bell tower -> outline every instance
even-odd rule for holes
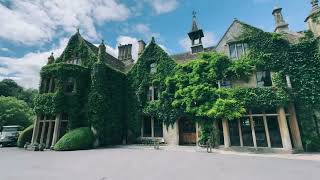
[[[191,32],[188,33],[188,35],[191,41],[191,50],[192,54],[199,53],[199,52],[203,52],[204,50],[202,42],[202,39],[204,36],[203,30],[198,28],[198,26],[196,20],[196,13],[194,10],[193,15],[193,16]]]

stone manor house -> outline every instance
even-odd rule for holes
[[[284,107],[266,111],[261,111],[253,109],[248,110],[248,114],[236,121],[229,121],[227,120],[219,122],[220,138],[221,147],[230,148],[240,148],[265,149],[273,151],[285,151],[289,152],[303,149],[298,122],[296,115],[294,104],[291,103]],[[191,51],[170,56],[176,63],[181,64],[189,62],[196,59],[198,53],[204,52],[215,51],[225,54],[235,61],[247,51],[249,46],[245,43],[236,40],[243,32],[245,23],[235,19],[225,33],[216,46],[210,47],[204,47],[202,41],[205,35],[197,23],[194,14],[191,31],[188,33],[191,43]],[[167,127],[161,121],[151,117],[141,118],[140,140],[152,140],[157,139],[169,145],[176,145],[197,144],[199,137],[199,128],[198,124],[187,118],[178,119],[172,126]],[[32,139],[32,143],[45,143],[48,149],[53,145],[66,133],[68,125],[68,113],[61,113],[53,116],[39,114],[36,121]],[[117,58],[109,54],[105,54],[105,61],[107,65],[121,72],[126,73],[136,64],[132,57],[132,44],[119,45],[119,54]],[[218,83],[220,87],[232,87],[236,86],[247,87],[263,87],[272,86],[271,72],[255,72],[248,82],[243,81],[223,82]],[[272,11],[275,21],[275,32],[282,33],[291,43],[295,43],[300,38],[304,36],[304,32],[293,32],[289,29],[289,25],[285,20],[282,14],[282,8],[276,7]],[[316,36],[320,36],[320,21],[313,21],[312,17],[317,15],[320,11],[317,0],[313,0],[311,13],[305,20],[309,28]],[[41,77],[41,82],[40,93],[43,94],[54,92],[56,84],[54,78],[47,78]],[[78,31],[70,40],[81,39],[89,49],[97,55],[99,49],[89,42],[83,39]],[[62,63],[77,66],[86,66],[84,60],[74,55],[67,61]],[[157,88],[152,86],[147,90],[148,100],[151,101],[158,99],[159,94]],[[71,93],[77,85],[70,79],[66,79],[65,93]],[[139,57],[143,54],[148,47],[142,39],[139,43]],[[157,71],[157,64],[153,62],[150,66],[150,73]],[[55,58],[51,56],[48,63],[55,63]],[[287,77],[287,85],[291,86],[289,77]],[[67,47],[65,52],[71,47]]]

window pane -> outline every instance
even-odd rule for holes
[[[272,83],[271,72],[267,72],[269,71],[265,72],[264,82],[264,86],[269,87],[267,86],[272,86]]]
[[[235,121],[229,121],[230,135],[231,145],[234,146],[240,146],[240,138],[239,134],[238,121],[234,120]]]
[[[157,64],[156,63],[152,63],[150,66],[150,73],[153,74],[157,72]]]
[[[157,137],[163,137],[163,125],[162,121],[155,118],[154,119],[154,136]]]
[[[222,81],[221,83],[221,87],[226,88],[232,88],[232,85],[230,81]]]
[[[260,147],[267,147],[267,141],[266,137],[264,124],[263,119],[263,117],[253,117],[254,123],[255,132],[256,136],[257,146]]]
[[[243,48],[242,44],[238,44],[236,45],[237,53],[237,57],[239,58],[243,55],[244,51],[243,53]]]
[[[51,91],[52,93],[55,92],[55,79],[52,79]]]
[[[265,74],[265,72],[258,72],[256,73],[257,81],[257,87],[263,87],[264,85],[264,81],[263,81]]]
[[[230,58],[237,58],[236,49],[236,45],[234,44],[230,44],[232,45],[229,45],[230,54]]]
[[[247,52],[249,48],[247,43],[245,43],[243,44],[244,48],[244,53],[246,53]]]
[[[271,73],[269,72],[264,71],[262,72],[257,72],[257,86],[259,87],[263,87],[272,86],[272,84]]]
[[[267,119],[268,126],[270,137],[271,143],[271,147],[282,148],[282,143],[280,131],[279,129],[278,118],[277,116],[268,116]]]
[[[153,97],[153,87],[151,87],[153,86],[149,87],[148,91],[147,96],[148,101],[152,101],[153,99],[152,95]]]
[[[145,117],[143,120],[143,137],[151,137],[151,131],[152,133],[151,128],[151,117]]]
[[[153,93],[154,100],[158,100],[159,98],[159,88],[158,87],[154,87],[154,95]]]
[[[251,124],[249,118],[250,117],[245,117],[241,119],[241,123],[242,131],[243,142],[244,146],[253,146],[253,141],[251,128]]]

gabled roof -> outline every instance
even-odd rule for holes
[[[231,28],[233,28],[237,23],[241,25],[242,26],[244,26],[259,30],[264,31],[262,30],[261,29],[248,24],[244,22],[237,20],[239,19],[234,19],[234,20],[228,28],[227,30],[219,41],[217,45],[217,47],[219,46],[221,42],[225,39],[229,32],[230,32]]]
[[[90,53],[94,54],[94,56],[98,57],[98,54],[99,48],[94,45],[82,37],[78,31],[77,33],[72,36],[69,41],[67,46],[62,54],[59,58],[61,60],[58,62],[68,61],[70,57],[66,56],[67,53],[71,51],[74,51],[74,48],[79,47],[84,45],[88,50],[88,53]],[[106,64],[113,68],[117,70],[124,71],[125,65],[119,60],[108,53],[106,53],[105,57],[106,59],[105,60]]]

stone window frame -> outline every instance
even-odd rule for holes
[[[40,88],[42,89],[41,92],[42,93],[55,93],[56,89],[57,89],[56,86],[56,78],[52,77],[48,78],[45,78],[41,80],[42,87]]]
[[[153,86],[149,86],[147,94],[147,99],[149,102],[157,100],[160,98],[160,88],[157,86],[151,85]]]
[[[150,74],[156,74],[157,72],[157,63],[155,62],[153,63],[151,63],[150,66]]]
[[[268,71],[258,71],[255,73],[256,77],[256,86],[259,87],[271,87],[273,85],[272,80],[272,72]],[[267,85],[269,84],[266,84],[266,80],[261,79],[264,78],[269,78],[267,77],[271,78],[269,80],[271,84]],[[260,73],[264,73],[261,76],[261,78],[258,78],[258,77]]]
[[[228,43],[229,57],[234,60],[237,60],[238,59],[248,51],[249,47],[247,43],[245,42],[241,42],[242,41],[238,42],[230,42]],[[238,49],[240,44],[241,48],[241,50],[242,54],[240,55],[239,56],[239,52],[240,50]],[[234,51],[235,53],[234,56],[231,50],[232,47],[234,47]]]
[[[259,147],[258,147],[257,143],[255,127],[255,123],[253,117],[262,117],[264,125],[266,138],[267,142],[267,148],[275,148],[271,146],[271,143],[267,117],[277,117],[279,124],[280,119],[280,115],[281,116],[279,112],[271,113],[267,113],[264,111],[260,114],[253,113],[252,110],[249,110],[247,115],[242,116],[244,117],[248,117],[250,122],[252,137],[253,142],[253,146],[244,146],[242,130],[242,125],[241,127],[240,119],[237,120],[238,123],[239,135],[240,146],[234,146],[235,147],[246,147],[261,148]],[[291,114],[289,113],[285,113],[286,120],[288,120],[291,116]],[[229,125],[227,125],[227,131],[230,132]],[[229,146],[233,146],[230,141],[229,142]],[[282,146],[284,147],[283,143],[282,141]],[[280,128],[279,126],[279,131],[281,131]],[[280,132],[279,132],[280,134],[282,133]],[[230,134],[229,137],[230,139]]]
[[[155,117],[151,116],[148,117],[150,117],[151,125],[151,136],[145,136],[144,130],[145,128],[144,126],[146,118],[144,118],[142,119],[141,132],[141,138],[163,138],[164,136],[163,132],[162,133],[162,136],[155,136],[155,127],[156,129],[155,124],[156,124],[155,121],[156,121]],[[162,123],[162,131],[163,131],[163,122]]]

